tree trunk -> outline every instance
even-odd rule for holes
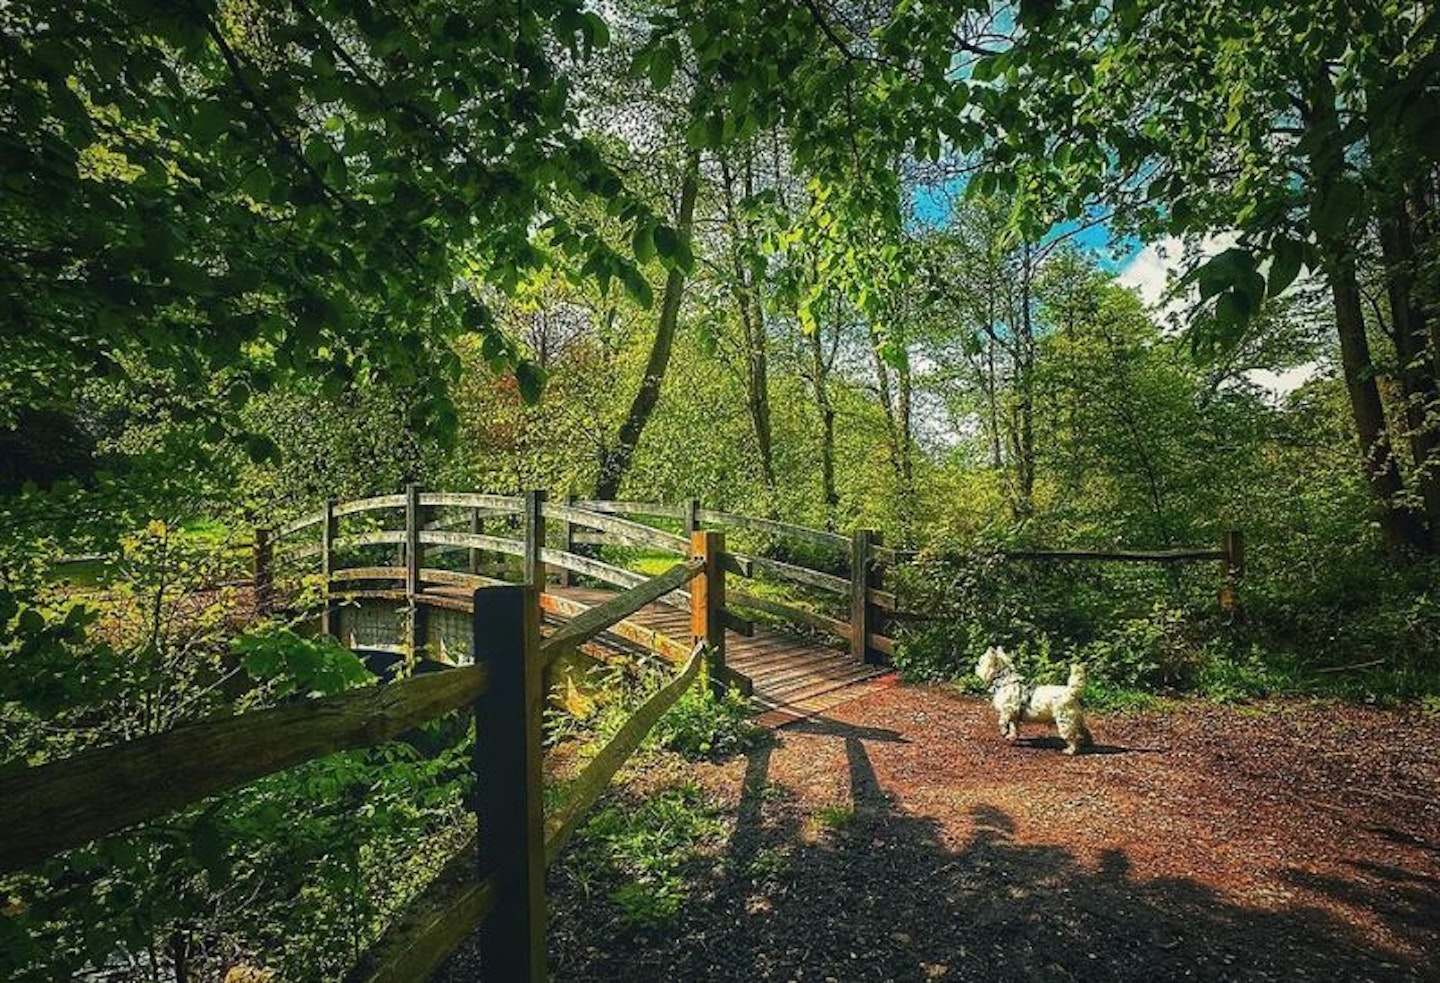
[[[1422,500],[1429,533],[1429,545],[1432,552],[1440,552],[1440,432],[1427,417],[1440,409],[1431,351],[1427,351],[1427,320],[1415,296],[1415,256],[1410,218],[1401,200],[1380,218],[1380,240],[1386,271],[1386,282],[1403,396],[1407,437],[1413,460],[1415,481]]]
[[[641,382],[613,447],[603,448],[594,497],[602,500],[615,498],[631,465],[643,431],[657,404],[673,346],[685,280],[684,270],[673,264],[667,275],[657,329]],[[681,242],[688,245],[692,237],[694,210],[698,192],[699,170],[699,151],[692,151],[686,159],[675,229]]]
[[[731,260],[734,285],[732,292],[745,343],[747,411],[750,417],[767,498],[766,511],[773,519],[778,505],[778,484],[774,467],[773,438],[768,390],[768,338],[760,292],[761,288],[747,259],[755,250],[755,235],[748,222],[742,222],[734,196],[733,175],[727,158],[720,155],[727,221],[731,232]],[[747,157],[744,176],[746,197],[750,196],[752,180],[750,163]]]
[[[811,382],[821,426],[821,473],[822,495],[826,529],[834,532],[838,523],[838,506],[839,498],[835,480],[835,415],[829,392],[829,366],[824,354],[820,327],[818,323],[808,338],[811,361]]]
[[[1392,450],[1364,324],[1361,298],[1352,255],[1329,243],[1329,277],[1341,350],[1343,370],[1361,451],[1362,469],[1380,511],[1380,520],[1387,544],[1390,548],[1423,547],[1426,541],[1420,522],[1403,501],[1404,483]]]

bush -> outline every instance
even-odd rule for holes
[[[753,709],[749,701],[733,688],[722,697],[716,696],[708,686],[698,683],[691,686],[656,725],[652,739],[662,746],[675,751],[691,760],[716,759],[742,752],[756,745],[767,732],[752,720]]]

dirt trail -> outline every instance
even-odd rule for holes
[[[727,844],[695,869],[698,888],[675,925],[647,932],[627,927],[603,894],[584,896],[562,877],[552,878],[551,964],[554,981],[892,981],[1440,980],[1440,718],[1415,712],[1287,703],[1235,711],[1198,704],[1174,713],[1094,718],[1097,752],[1070,760],[1042,733],[1011,747],[998,738],[988,706],[940,689],[902,687],[880,690],[780,732],[776,743],[730,763],[701,768],[702,781],[727,805],[735,826]],[[628,793],[643,794],[643,776]]]

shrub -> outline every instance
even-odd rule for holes
[[[753,709],[749,701],[733,688],[720,697],[702,682],[689,688],[657,724],[653,732],[653,741],[692,760],[715,759],[742,752],[757,744],[766,732],[752,720]]]

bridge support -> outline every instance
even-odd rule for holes
[[[696,530],[690,536],[690,552],[692,557],[705,559],[704,567],[691,582],[691,632],[695,641],[703,641],[706,645],[706,673],[709,685],[717,695],[723,695],[728,679],[725,667],[725,573],[721,562],[725,547],[725,534],[716,531]]]
[[[543,593],[547,576],[543,555],[546,541],[546,521],[544,513],[544,505],[547,496],[545,490],[529,490],[524,495],[524,541],[525,545],[523,579],[525,584],[535,587]]]
[[[475,703],[475,739],[473,762],[480,877],[495,879],[495,904],[479,929],[480,964],[486,980],[520,983],[544,983],[547,977],[544,823],[542,791],[542,718],[544,695],[541,680],[539,588],[507,585],[477,589],[474,594],[473,649],[476,663],[488,670],[488,689]]]
[[[425,523],[425,511],[420,503],[421,490],[418,483],[407,483],[405,494],[405,592],[408,608],[406,623],[406,659],[411,669],[422,659],[428,640],[427,611],[418,599],[422,590],[421,571],[423,567],[423,550],[419,534]]]
[[[870,589],[880,587],[878,572],[873,563],[873,546],[881,543],[881,535],[876,530],[860,529],[853,533],[851,548],[851,610],[850,627],[852,656],[858,661],[868,664],[883,663],[883,654],[869,645],[869,636],[877,633],[878,621],[877,612],[870,600]]]
[[[1221,583],[1219,594],[1219,605],[1223,611],[1233,611],[1237,606],[1237,586],[1244,573],[1244,550],[1242,534],[1237,530],[1227,530],[1222,534],[1221,549],[1222,556]]]

